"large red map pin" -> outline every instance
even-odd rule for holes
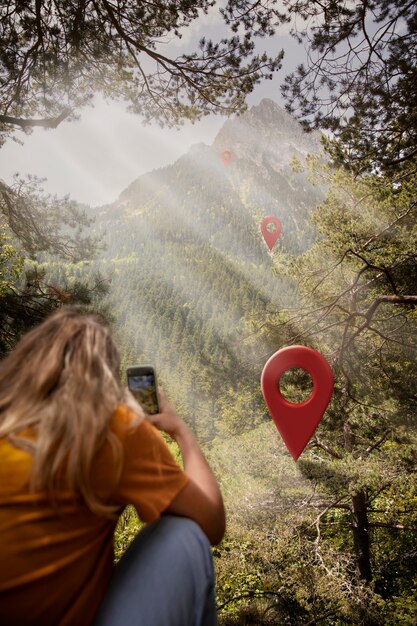
[[[280,350],[270,357],[263,369],[261,377],[261,386],[263,395],[270,414],[287,448],[296,461],[300,456],[317,427],[331,399],[334,383],[332,371],[325,358],[318,352],[306,346],[289,346]],[[282,395],[279,388],[279,381],[284,372],[292,368],[302,368],[309,373],[313,381],[313,391],[308,399],[298,404],[288,402]]]
[[[261,223],[261,230],[264,240],[271,251],[276,242],[280,234],[282,228],[281,223],[279,219],[273,216],[268,216],[263,219]],[[275,225],[275,229],[271,231],[267,229],[270,224]]]

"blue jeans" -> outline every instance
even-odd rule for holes
[[[214,586],[215,577],[209,541],[198,525],[193,521],[187,518],[166,515],[140,531],[116,567],[109,589],[95,619],[93,626],[217,626],[215,601]]]

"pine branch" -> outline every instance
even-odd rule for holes
[[[322,449],[325,451],[334,458],[338,459],[342,459],[342,456],[332,448],[326,444],[321,441],[318,437],[319,436],[315,436],[314,441],[313,439],[312,447],[317,447]]]
[[[417,527],[413,527],[405,526],[401,524],[393,524],[381,522],[375,522],[373,523],[368,523],[369,527],[379,527],[395,529],[401,530],[412,531],[414,532],[417,531]]]
[[[42,127],[47,128],[53,129],[57,128],[60,123],[70,115],[72,109],[64,109],[60,115],[56,117],[52,118],[35,119],[23,118],[19,118],[11,116],[5,115],[0,114],[0,123],[16,125],[22,128]]]
[[[389,434],[391,430],[386,430],[383,434],[376,442],[367,448],[364,452],[362,456],[362,458],[366,458],[372,451],[380,446],[385,440]]]

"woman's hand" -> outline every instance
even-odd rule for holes
[[[187,425],[177,413],[173,406],[166,397],[162,387],[158,387],[158,395],[160,412],[153,415],[146,415],[146,419],[154,425],[160,430],[163,431],[169,435],[175,440],[186,430],[189,428]]]

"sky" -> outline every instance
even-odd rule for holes
[[[46,192],[60,196],[69,195],[74,200],[94,206],[110,203],[134,180],[144,173],[172,163],[189,149],[191,145],[201,142],[211,144],[227,117],[211,115],[194,124],[186,123],[179,129],[160,128],[156,123],[144,127],[142,117],[127,112],[123,103],[112,101],[106,102],[99,95],[94,102],[94,107],[86,107],[80,111],[80,119],[72,122],[63,122],[57,129],[51,130],[36,128],[28,135],[18,130],[15,135],[23,145],[9,139],[0,151],[0,166],[1,178],[10,185],[15,172],[24,175],[29,173],[45,179],[43,186]],[[276,73],[272,81],[262,81],[247,99],[249,106],[258,104],[262,98],[268,97],[283,105],[280,93],[280,85],[286,73],[292,70],[303,58],[303,51],[288,34],[288,30],[280,30],[278,35],[268,40],[260,39],[256,52],[265,50],[272,55],[277,54],[283,47],[286,53],[282,70]],[[165,47],[164,52],[176,55],[192,50],[195,42],[204,35],[216,41],[225,34],[225,28],[216,6],[207,16],[202,16],[186,29],[181,39],[172,39]]]

